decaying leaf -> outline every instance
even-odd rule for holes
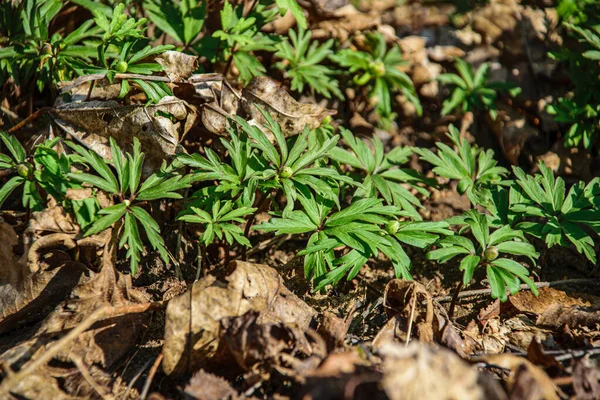
[[[464,400],[475,399],[506,399],[505,394],[498,384],[492,381],[483,382],[487,377],[481,374],[473,367],[469,365],[451,351],[433,346],[417,342],[411,342],[407,347],[394,343],[389,343],[383,346],[380,352],[384,359],[384,374],[382,385],[390,400],[433,399],[460,399]]]
[[[232,357],[244,371],[260,372],[264,376],[268,376],[272,370],[276,370],[285,375],[302,380],[307,373],[316,369],[326,354],[325,344],[318,334],[309,335],[295,324],[275,323],[258,323],[259,313],[255,311],[251,311],[241,316],[221,320],[222,333],[216,362],[223,363],[230,365]]]
[[[238,398],[237,393],[231,386],[229,382],[222,378],[207,372],[200,370],[194,374],[185,388],[185,394],[193,399],[202,400],[214,400],[229,399],[234,400]]]
[[[158,104],[146,105],[121,105],[115,101],[93,101],[77,103],[69,103],[54,109],[55,121],[62,129],[83,145],[97,153],[105,159],[111,159],[109,138],[113,137],[119,146],[126,151],[130,151],[135,136],[139,139],[145,155],[144,174],[149,175],[160,168],[163,161],[182,151],[178,141],[191,129],[196,119],[195,109],[182,100],[172,97],[165,97]]]
[[[179,82],[190,77],[198,67],[199,57],[190,55],[176,51],[166,51],[156,56],[155,61],[162,66],[164,71],[171,82]]]
[[[520,312],[531,313],[537,315],[536,324],[549,326],[556,328],[566,324],[572,327],[594,325],[600,323],[600,297],[576,294],[571,296],[565,292],[552,288],[541,288],[538,297],[527,291],[520,292],[509,298],[510,304]]]
[[[54,307],[68,296],[71,289],[77,285],[86,269],[84,265],[57,257],[51,257],[44,261],[45,267],[32,273],[25,262],[20,262],[13,252],[13,248],[17,243],[17,235],[10,225],[0,220],[0,258],[3,263],[0,269],[0,334],[9,332],[23,325],[43,319]]]
[[[279,87],[275,81],[267,77],[261,76],[254,78],[244,89],[242,93],[242,106],[251,122],[261,125],[265,125],[266,121],[256,106],[260,106],[268,112],[274,120],[280,124],[285,136],[292,136],[298,134],[303,131],[306,125],[311,129],[319,127],[326,116],[334,115],[336,111],[327,109],[315,104],[297,102],[287,91]]]
[[[508,390],[512,398],[519,399],[533,399],[556,400],[560,398],[557,392],[560,391],[544,371],[530,362],[525,358],[506,353],[507,354],[499,354],[476,357],[476,361],[484,361],[511,371],[508,380]]]
[[[576,361],[573,371],[573,386],[577,399],[582,400],[592,400],[600,398],[600,373],[589,357],[586,356]]]
[[[207,364],[216,354],[219,343],[223,335],[222,320],[241,316],[251,311],[258,312],[257,323],[262,324],[274,323],[295,324],[301,331],[305,331],[315,312],[286,288],[281,278],[275,270],[265,265],[242,262],[232,262],[233,272],[226,278],[226,282],[219,282],[214,277],[209,276],[195,283],[191,290],[171,300],[167,308],[165,331],[163,370],[169,375],[177,375],[190,370],[195,370]]]

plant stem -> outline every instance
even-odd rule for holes
[[[458,300],[461,291],[463,287],[463,285],[462,281],[461,281],[455,291],[452,298],[448,313],[448,320],[452,320],[457,300]]]

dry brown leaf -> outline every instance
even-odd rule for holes
[[[241,316],[252,310],[259,313],[258,324],[277,323],[296,324],[301,331],[305,331],[315,312],[286,288],[277,272],[268,266],[237,261],[232,263],[233,272],[226,278],[226,282],[219,282],[213,277],[209,276],[195,283],[191,290],[171,300],[168,305],[166,317],[163,368],[168,375],[177,375],[186,371],[200,368],[216,355],[217,348],[223,334],[221,324],[222,320]]]
[[[537,315],[536,324],[549,326],[556,328],[566,324],[571,327],[584,326],[591,326],[600,323],[600,297],[576,294],[570,295],[565,292],[552,288],[541,288],[538,297],[529,292],[523,291],[509,298],[509,302],[514,308],[520,312],[531,313]]]
[[[194,108],[184,101],[173,97],[165,97],[157,104],[147,105],[121,105],[115,101],[93,101],[78,103],[70,103],[54,109],[57,124],[66,132],[72,136],[81,144],[94,151],[103,158],[110,160],[111,156],[109,137],[114,138],[123,151],[131,151],[133,137],[137,137],[146,156],[143,172],[147,176],[159,169],[163,161],[172,157],[181,150],[179,143],[181,139],[192,127],[196,119],[196,113]],[[165,117],[165,113],[170,115],[174,118]]]
[[[176,51],[166,51],[155,57],[155,61],[162,66],[164,71],[171,82],[179,82],[190,77],[198,67],[199,57],[190,55]]]
[[[213,374],[201,370],[196,372],[185,387],[185,394],[193,399],[202,400],[215,400],[228,399],[235,400],[238,398],[237,393],[231,386],[227,380]]]
[[[349,4],[336,10],[333,14],[333,18],[317,23],[311,30],[313,39],[325,39],[334,38],[342,42],[346,41],[353,33],[361,31],[367,31],[378,27],[381,23],[381,14],[377,12],[367,13],[359,12],[353,5]]]
[[[334,115],[336,111],[327,109],[316,104],[302,103],[297,102],[287,91],[279,87],[275,81],[267,77],[260,76],[255,78],[243,89],[242,96],[242,107],[250,119],[250,123],[261,125],[266,125],[266,120],[256,106],[259,106],[269,113],[274,120],[279,123],[285,136],[292,136],[301,133],[307,125],[311,130],[319,127],[326,116]]]
[[[17,235],[10,225],[0,220],[0,259],[4,262],[0,271],[0,334],[12,331],[23,325],[43,319],[54,307],[68,296],[71,290],[80,280],[86,268],[81,264],[57,258],[48,258],[45,262],[46,267],[32,273],[25,263],[21,263],[13,252],[13,248],[17,243]]]
[[[508,380],[508,390],[511,395],[511,399],[522,400],[532,400],[536,399],[543,400],[556,400],[561,399],[557,393],[559,390],[544,371],[530,362],[525,358],[506,353],[504,354],[488,355],[474,358],[474,361],[483,361],[511,371]]]
[[[503,399],[503,391],[495,384],[488,382],[482,385],[483,376],[476,370],[451,351],[418,342],[412,342],[407,346],[391,343],[386,344],[380,351],[384,359],[384,377],[382,381],[382,385],[390,400],[415,400],[425,399],[448,400],[459,399],[463,400],[478,399]]]
[[[596,365],[595,367],[588,356],[587,356],[577,360],[573,370],[573,386],[577,400],[596,400],[600,398],[600,374]]]
[[[325,342],[315,333],[309,336],[295,324],[273,323],[258,323],[259,313],[255,311],[250,311],[239,317],[230,318],[221,320],[221,325],[223,329],[216,361],[230,365],[232,357],[242,369],[254,373],[260,372],[261,376],[268,376],[274,369],[285,375],[301,380],[310,372],[316,369],[326,354]]]

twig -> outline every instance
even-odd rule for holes
[[[73,81],[69,85],[65,86],[60,89],[60,94],[67,92],[80,85],[87,82],[101,80],[106,78],[106,74],[90,74],[78,78]],[[115,76],[116,79],[141,79],[147,81],[156,81],[161,82],[172,83],[171,79],[167,77],[163,76],[158,76],[138,74],[118,73]]]
[[[52,107],[43,107],[30,114],[29,116],[8,130],[8,133],[12,133],[20,129],[25,126],[25,125],[31,121],[36,119],[40,116],[49,111],[52,110]]]
[[[456,304],[459,296],[463,287],[463,282],[460,282],[454,293],[452,297],[451,303],[449,308],[448,315],[449,320],[451,320],[453,316]]]
[[[150,362],[150,360],[149,360],[144,363],[144,364],[138,371],[136,374],[129,383],[126,389],[121,398],[121,400],[122,400],[126,399],[129,392],[137,380],[142,374],[145,369],[149,366]]]
[[[411,311],[410,316],[405,343],[405,346],[408,346],[410,340],[412,328],[414,318],[414,314],[416,306],[417,295],[413,289],[413,299],[411,307]]]
[[[151,384],[154,377],[163,358],[163,353],[161,352],[157,357],[150,370],[140,397],[141,400],[145,400],[147,396]]]
[[[97,322],[106,318],[113,318],[122,315],[134,313],[142,313],[151,310],[161,309],[166,307],[166,302],[160,301],[158,302],[139,304],[133,304],[115,307],[109,306],[104,306],[97,309],[87,317],[77,326],[55,343],[46,351],[37,358],[25,364],[23,368],[4,379],[0,385],[0,398],[5,398],[13,387],[47,363],[70,343]]]
[[[572,284],[581,284],[583,283],[600,285],[600,280],[594,279],[579,278],[577,279],[570,279],[551,282],[539,282],[535,283],[536,288],[551,287]],[[487,295],[491,293],[491,288],[485,288],[487,289],[482,289],[463,291],[458,294],[456,299],[461,298],[477,296],[482,295]],[[434,300],[441,303],[452,301],[454,296],[443,296],[437,297]],[[520,285],[520,290],[530,290],[531,288],[525,284]]]

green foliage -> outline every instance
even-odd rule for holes
[[[21,2],[6,1],[0,6],[0,12],[2,20],[0,27],[0,36],[7,37],[7,43],[2,43],[0,50],[0,82],[3,83],[11,76],[17,84],[29,85],[32,80],[40,92],[49,84],[55,87],[57,82],[71,79],[74,72],[70,64],[72,60],[90,61],[97,56],[96,47],[92,44],[93,40],[98,38],[101,32],[99,28],[93,26],[93,21],[87,21],[65,37],[58,33],[50,35],[49,28],[51,22],[63,6],[63,2],[58,0],[28,0]]]
[[[100,74],[105,74],[108,80],[112,83],[118,73],[126,73],[144,75],[150,75],[163,70],[162,66],[155,62],[143,62],[147,59],[174,48],[172,45],[148,46],[139,49],[138,44],[148,42],[144,34],[146,21],[145,17],[137,20],[124,14],[124,4],[118,4],[115,9],[110,20],[100,11],[94,9],[94,20],[103,32],[101,44],[98,45],[97,49],[100,66],[80,61],[72,62],[72,66],[81,74],[95,73]],[[150,103],[158,103],[163,97],[172,95],[171,91],[164,82],[156,82],[139,79],[122,79],[119,98],[123,98],[129,93],[132,83],[140,88],[146,95]],[[116,55],[111,57],[111,52]]]
[[[577,147],[581,145],[586,149],[590,150],[597,141],[599,128],[597,121],[600,114],[600,95],[598,95],[600,88],[598,61],[600,61],[600,25],[581,26],[565,23],[564,26],[571,32],[576,34],[581,40],[583,48],[575,50],[565,49],[550,53],[550,56],[566,64],[569,74],[574,85],[574,90],[557,99],[556,103],[548,105],[547,112],[555,116],[556,121],[568,126],[564,136],[564,142],[566,147]]]
[[[142,180],[142,167],[145,155],[141,152],[139,140],[134,137],[133,148],[133,153],[128,153],[124,156],[116,142],[111,137],[111,150],[112,162],[108,162],[94,152],[88,150],[77,144],[69,142],[65,143],[78,154],[72,158],[74,162],[85,165],[95,172],[95,174],[84,172],[69,173],[67,177],[71,180],[103,190],[112,197],[115,204],[98,211],[99,217],[85,231],[85,237],[101,232],[117,223],[116,227],[119,231],[119,248],[127,247],[127,257],[130,261],[132,275],[137,272],[142,253],[144,248],[138,225],[140,223],[152,248],[158,251],[161,257],[165,262],[169,263],[169,255],[158,224],[142,206],[145,202],[161,199],[178,199],[182,197],[177,191],[190,186],[189,177],[183,177],[171,166],[164,164],[161,170]],[[116,171],[116,176],[113,171],[110,166]]]
[[[195,206],[191,206],[190,209],[194,214],[187,212],[177,218],[180,220],[204,225],[204,230],[199,239],[201,243],[205,246],[213,243],[215,236],[220,240],[224,238],[230,245],[236,242],[244,246],[250,247],[250,241],[244,235],[244,233],[239,226],[232,223],[242,223],[246,221],[241,217],[251,214],[257,209],[243,206],[236,208],[232,201],[227,201],[222,204],[220,200],[216,200],[211,203],[207,201],[203,205],[209,212]]]
[[[556,10],[561,21],[566,21],[577,25],[582,24],[594,24],[599,22],[600,14],[600,4],[595,0],[559,0]]]
[[[534,176],[527,175],[518,167],[512,168],[517,178],[511,190],[515,191],[509,210],[517,215],[513,220],[517,228],[522,230],[526,233],[545,240],[548,247],[556,245],[569,246],[571,242],[580,253],[584,254],[592,263],[596,263],[596,256],[594,248],[594,241],[586,230],[590,230],[598,233],[600,228],[600,213],[598,209],[600,189],[600,179],[596,178],[586,185],[582,182],[573,185],[567,193],[564,180],[559,177],[555,179],[554,175],[548,167],[540,162],[539,166],[541,173]]]
[[[178,3],[168,0],[146,0],[144,3],[144,9],[147,13],[149,18],[159,29],[167,34],[177,42],[183,45],[185,49],[189,48],[193,48],[200,43],[200,34],[204,26],[207,2],[202,0],[183,0]]]
[[[216,31],[212,35],[212,39],[217,41],[211,47],[217,51],[211,61],[225,61],[229,63],[233,62],[239,71],[241,80],[247,83],[255,76],[263,75],[267,70],[253,53],[257,51],[263,51],[276,52],[275,44],[280,41],[280,37],[276,35],[269,35],[261,32],[262,27],[275,19],[278,14],[278,10],[256,2],[254,7],[246,16],[244,2],[234,6],[226,0],[220,13],[221,29]]]
[[[392,94],[399,91],[406,96],[409,101],[415,105],[418,115],[422,115],[422,108],[413,84],[408,76],[398,68],[406,63],[403,61],[400,48],[395,44],[388,52],[384,36],[379,33],[374,34],[368,33],[367,40],[368,52],[345,49],[339,51],[330,58],[349,71],[353,76],[353,83],[358,86],[364,86],[368,88],[370,98],[376,102],[376,110],[383,119],[384,124],[394,119],[396,114],[392,112]]]
[[[274,232],[278,235],[285,234],[310,234],[306,249],[297,254],[305,256],[304,262],[305,276],[315,278],[316,290],[319,290],[330,284],[337,284],[345,275],[349,281],[354,278],[369,258],[375,257],[381,252],[389,258],[394,266],[397,276],[409,279],[410,260],[400,244],[404,235],[412,229],[423,233],[427,232],[428,236],[422,236],[420,243],[414,236],[409,239],[408,244],[424,246],[438,239],[436,233],[445,232],[446,223],[429,224],[423,223],[405,224],[405,230],[397,228],[389,230],[397,234],[398,238],[391,235],[384,229],[393,221],[398,222],[395,218],[399,213],[396,207],[383,205],[379,199],[367,198],[358,200],[338,212],[332,212],[333,202],[324,198],[312,196],[305,197],[302,195],[298,198],[304,209],[285,213],[280,217],[275,217],[254,228],[266,232]],[[342,247],[347,250],[342,256],[336,257],[335,250]]]
[[[482,64],[476,72],[474,72],[472,66],[461,59],[457,59],[454,65],[459,74],[446,73],[438,76],[438,80],[443,84],[455,87],[450,97],[443,102],[442,115],[447,115],[455,111],[465,112],[469,111],[474,112],[478,112],[487,111],[494,120],[497,114],[497,109],[495,104],[498,92],[502,91],[507,92],[512,96],[516,96],[520,92],[520,88],[511,83],[505,82],[498,82],[492,83],[488,82],[490,65],[487,63]]]
[[[460,137],[459,130],[450,124],[448,136],[456,148],[456,151],[444,143],[436,142],[438,149],[437,155],[425,148],[417,148],[413,150],[422,157],[420,158],[435,166],[433,172],[442,177],[459,181],[457,189],[460,194],[466,193],[473,204],[481,204],[488,198],[490,186],[498,185],[508,172],[505,168],[498,166],[491,149],[486,150],[470,145],[465,139]]]
[[[348,165],[361,174],[360,178],[362,185],[355,191],[354,196],[358,198],[366,197],[383,198],[386,204],[399,207],[402,211],[402,215],[409,216],[415,220],[422,220],[416,208],[422,206],[418,198],[407,189],[405,184],[423,196],[428,196],[429,192],[419,184],[435,185],[435,181],[427,180],[415,171],[409,168],[400,168],[400,166],[407,163],[412,153],[412,149],[405,147],[397,147],[385,155],[383,143],[376,137],[371,138],[371,148],[363,141],[354,137],[354,135],[348,130],[341,127],[340,131],[347,144],[352,152],[339,147],[332,148],[329,154],[332,159],[341,163]]]
[[[463,227],[459,230],[460,235],[447,236],[438,241],[439,248],[426,253],[429,260],[435,260],[443,263],[457,256],[462,256],[459,269],[463,272],[463,284],[467,285],[472,281],[475,270],[485,267],[491,290],[491,298],[497,298],[503,301],[507,300],[506,288],[513,294],[519,291],[521,281],[529,285],[533,292],[537,294],[537,288],[529,276],[528,270],[519,263],[509,258],[499,258],[500,255],[505,254],[528,257],[533,264],[539,255],[531,244],[527,243],[522,232],[506,226],[491,232],[486,215],[480,213],[474,210],[469,210],[462,218]],[[468,231],[475,238],[475,242],[464,234]]]
[[[301,28],[298,31],[290,30],[289,35],[290,41],[286,40],[276,45],[277,52],[274,55],[284,60],[275,64],[275,67],[285,71],[286,78],[291,79],[291,89],[300,93],[304,91],[305,84],[309,86],[313,92],[317,92],[327,98],[331,98],[332,94],[338,98],[343,100],[343,95],[339,89],[339,83],[333,76],[335,72],[321,63],[333,54],[332,47],[334,43],[332,38],[320,46],[316,41],[311,42],[311,32]]]

